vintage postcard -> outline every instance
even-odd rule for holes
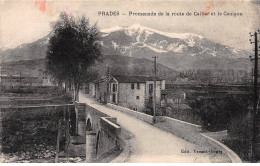
[[[260,162],[260,140],[259,79],[258,64],[260,39],[260,1],[254,0],[95,0],[0,0],[0,163],[253,163]]]

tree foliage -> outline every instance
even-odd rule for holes
[[[211,131],[216,131],[230,129],[231,121],[233,119],[237,119],[241,117],[241,115],[248,114],[246,113],[250,112],[248,108],[253,103],[250,103],[250,97],[245,95],[246,96],[236,96],[228,95],[228,96],[221,98],[206,98],[201,100],[197,99],[188,104],[199,113],[198,114],[201,118],[203,127],[208,130]]]
[[[49,46],[48,44],[46,67],[49,72],[61,83],[65,83],[72,86],[74,93],[74,100],[78,101],[78,93],[80,84],[85,76],[86,78],[87,71],[91,65],[95,64],[96,61],[100,59],[102,55],[100,41],[100,33],[96,25],[90,26],[89,20],[84,17],[76,18],[72,16],[69,16],[65,13],[61,13],[58,21],[52,23],[53,30],[53,34],[49,41]]]

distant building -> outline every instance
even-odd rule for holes
[[[54,79],[43,69],[33,70],[29,70],[29,72],[25,70],[21,69],[21,70],[15,68],[11,68],[5,67],[0,66],[0,85],[3,86],[46,86],[53,86],[55,83]]]
[[[0,75],[0,85],[3,86],[18,86],[22,85],[31,86],[39,85],[41,84],[38,79],[38,77],[21,76],[14,75],[10,76],[6,75],[2,75],[1,77]]]
[[[101,102],[112,103],[125,107],[138,111],[143,111],[147,108],[152,108],[153,104],[154,93],[153,88],[154,90],[154,77],[138,76],[128,76],[116,75],[110,77],[104,78],[91,82],[89,87],[90,89],[89,91],[91,95]],[[160,106],[161,100],[161,90],[165,90],[165,80],[160,79],[156,77],[156,104]]]
[[[51,86],[56,85],[56,81],[55,80],[47,71],[43,69],[39,69],[38,72],[38,79],[41,80],[43,86]]]
[[[162,90],[162,95],[163,103],[186,103],[187,93],[189,97],[190,93],[190,90],[183,89],[185,90],[178,88],[172,88],[174,89],[170,89]]]

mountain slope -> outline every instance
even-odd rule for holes
[[[110,52],[115,51],[125,56],[133,57],[138,58],[145,58],[150,59],[154,56],[158,56],[158,62],[176,70],[182,70],[206,68],[215,69],[215,68],[228,69],[237,69],[248,70],[247,66],[251,65],[249,60],[244,60],[241,62],[237,61],[237,58],[248,59],[249,53],[245,51],[233,48],[216,43],[209,40],[199,35],[188,33],[181,34],[160,32],[160,31],[138,25],[134,25],[130,27],[118,27],[102,30],[103,42],[103,48]],[[232,65],[233,62],[237,63],[239,64]]]
[[[197,34],[187,33],[180,34],[176,33],[169,33],[163,32],[135,24],[135,25],[128,27],[115,27],[103,30],[101,30],[102,42],[101,42],[104,55],[122,55],[135,58],[142,58],[152,60],[152,57],[157,56],[159,63],[168,67],[174,70],[180,71],[194,69],[213,69],[211,70],[219,69],[228,70],[230,69],[251,71],[251,63],[249,60],[249,53],[245,51],[233,48],[213,42]],[[51,36],[49,33],[49,35],[32,43],[24,44],[14,49],[11,49],[1,52],[0,51],[2,62],[36,59],[46,58],[45,57],[48,41]]]
[[[130,57],[127,57],[119,55],[107,55],[101,60],[103,61],[97,63],[88,70],[91,73],[95,73],[101,76],[105,75],[109,65],[110,69],[110,73],[113,75],[140,75],[153,76],[153,72],[152,69],[154,64],[151,60],[143,59],[138,59]],[[23,60],[19,61],[7,62],[3,63],[2,66],[4,68],[9,68],[11,73],[17,74],[17,71],[21,72],[22,75],[35,76],[38,72],[39,69],[44,69],[45,64],[44,66],[45,60],[43,59],[39,59],[35,60]],[[177,72],[169,68],[162,65],[158,64],[158,76],[169,81],[172,81],[176,79]]]
[[[14,61],[25,60],[29,60],[40,59],[45,58],[46,54],[47,46],[50,36],[51,35],[48,35],[32,43],[29,43],[23,44],[13,49],[9,49],[2,52],[0,52],[0,57],[2,61],[3,62]]]
[[[150,60],[146,59],[140,59],[129,57],[117,55],[106,55],[105,57],[104,55],[103,63],[99,63],[92,68],[92,69],[97,70],[99,70],[100,75],[104,75],[106,72],[109,64],[110,68],[111,74],[118,75],[142,75],[153,76],[154,74],[153,70],[154,64],[154,62]],[[158,64],[157,67],[157,75],[162,78],[171,81],[175,80],[178,73],[170,68],[160,64]]]

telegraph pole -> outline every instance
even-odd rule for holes
[[[251,55],[250,58],[252,60],[254,60],[254,74],[253,87],[254,91],[253,102],[253,112],[252,116],[253,116],[252,136],[251,154],[251,162],[256,162],[256,155],[257,147],[259,147],[255,145],[257,145],[257,140],[258,130],[257,126],[258,116],[258,55],[258,40],[257,38],[260,31],[258,29],[258,32],[256,32],[252,35],[253,34],[249,33],[252,38],[254,35],[254,43],[250,38],[249,40],[251,44],[255,43],[255,55],[253,59]]]
[[[20,85],[21,87],[21,72],[19,72],[19,75]]]
[[[157,67],[156,61],[157,57],[156,56],[152,58],[154,58],[154,83],[153,94],[154,92],[153,99],[153,123],[157,122],[156,121],[156,81]]]

